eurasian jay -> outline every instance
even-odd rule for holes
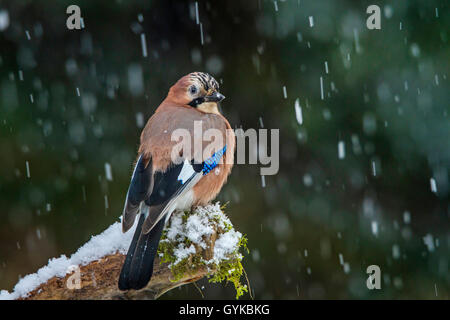
[[[218,103],[225,98],[218,90],[220,86],[213,77],[206,73],[194,72],[183,77],[171,87],[167,96],[148,121],[141,135],[137,158],[125,202],[122,219],[122,228],[124,233],[133,226],[138,212],[140,217],[119,278],[119,290],[143,289],[150,281],[153,271],[153,264],[164,226],[174,210],[190,210],[193,206],[205,205],[218,194],[232,169],[235,145],[235,136],[226,118],[219,112]],[[194,141],[195,131],[199,123],[203,132],[213,128],[221,134],[222,141],[215,149],[207,150],[207,142],[201,141],[199,150],[194,150],[199,141]],[[177,129],[182,129],[190,134],[190,138],[181,150],[173,150],[179,143],[173,136]],[[179,157],[174,159],[174,153]]]

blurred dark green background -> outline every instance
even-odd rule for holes
[[[280,172],[275,176],[267,176],[263,187],[258,165],[237,165],[218,199],[229,203],[227,211],[237,229],[248,235],[250,252],[243,260],[255,297],[269,299],[449,299],[450,290],[449,261],[450,124],[449,117],[450,14],[449,1],[349,1],[325,0],[197,2],[200,24],[196,24],[195,1],[116,1],[0,1],[0,289],[11,290],[20,277],[34,272],[52,257],[73,253],[78,247],[116,221],[121,214],[142,127],[165,96],[169,88],[180,76],[193,71],[208,71],[222,83],[221,90],[227,97],[223,104],[224,113],[234,128],[280,128]],[[205,298],[234,299],[233,285],[210,284],[203,280],[199,284]],[[79,4],[86,28],[71,31],[66,28],[66,6]],[[366,289],[366,267],[378,264],[382,273],[382,290]],[[381,7],[381,30],[366,29],[366,8],[373,3]],[[167,293],[163,299],[203,297],[192,284]],[[296,121],[295,102],[297,98],[302,111],[303,123]],[[140,36],[144,33],[148,55],[144,58]],[[342,141],[346,156],[339,160],[338,143]],[[111,166],[112,180],[107,177],[105,166]]]

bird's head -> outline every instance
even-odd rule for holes
[[[168,98],[176,103],[184,105],[188,105],[204,113],[214,113],[219,114],[218,103],[226,97],[219,92],[219,84],[212,76],[206,73],[198,72],[193,72],[183,77],[174,84],[171,88],[168,95]]]

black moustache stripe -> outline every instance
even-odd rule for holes
[[[198,98],[197,98],[191,101],[188,105],[193,106],[191,107],[196,107],[204,102],[205,102],[205,98],[204,97],[200,97]]]

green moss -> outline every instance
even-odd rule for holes
[[[242,284],[241,280],[244,270],[241,262],[243,257],[239,250],[244,247],[248,254],[247,241],[245,234],[241,237],[235,251],[230,254],[228,259],[223,260],[217,263],[213,261],[205,261],[197,249],[197,253],[189,256],[180,261],[176,261],[175,250],[180,247],[187,248],[194,244],[188,239],[184,237],[178,241],[172,241],[167,238],[167,230],[164,230],[158,249],[158,253],[161,259],[161,263],[168,263],[173,276],[172,281],[179,281],[184,275],[196,273],[200,268],[206,266],[211,269],[211,274],[208,276],[211,283],[216,283],[225,281],[233,283],[236,290],[236,299],[243,295],[248,289],[247,285]],[[228,221],[223,221],[221,214],[213,214],[208,217],[215,227],[218,236],[228,232],[234,228]],[[195,214],[194,212],[185,212],[177,214],[181,214],[182,222],[186,223],[190,215]]]
[[[243,234],[236,249],[236,251],[230,256],[234,256],[231,259],[222,261],[216,266],[216,271],[209,280],[209,282],[216,283],[225,281],[233,283],[236,290],[236,300],[246,292],[248,292],[248,286],[241,283],[241,278],[243,274],[244,270],[241,261],[243,256],[239,253],[241,246],[249,253],[247,245],[247,238]]]

